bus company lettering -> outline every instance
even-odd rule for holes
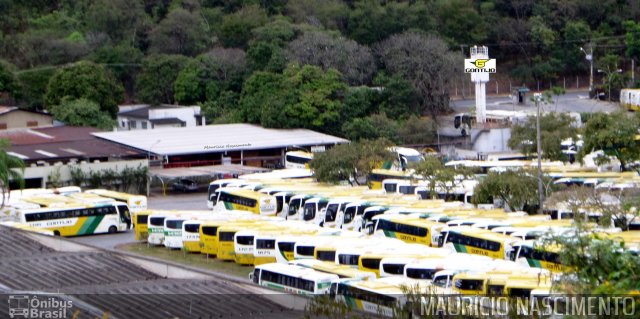
[[[251,143],[245,143],[241,144],[235,144],[215,145],[206,145],[205,144],[204,149],[226,149],[233,148],[246,147],[250,147],[251,145]]]
[[[240,253],[244,253],[253,252],[253,247],[237,247],[238,252]]]
[[[468,251],[471,254],[475,254],[479,255],[488,256],[489,254],[489,253],[483,250],[467,247]]]
[[[22,295],[11,295],[9,298],[9,313],[10,317],[19,316],[26,318],[67,318],[67,315],[70,313],[73,306],[73,301],[52,297]]]
[[[399,240],[406,241],[417,242],[417,238],[413,237],[414,236],[404,235],[397,235]]]
[[[35,223],[32,224],[32,226],[37,227],[45,228],[52,227],[56,227],[71,226],[75,224],[77,219],[75,218],[71,218],[73,219],[67,219],[53,220]]]
[[[256,250],[258,251],[254,252],[254,254],[263,256],[266,255],[270,255],[270,251],[260,250]]]

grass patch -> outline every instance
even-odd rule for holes
[[[128,252],[170,261],[190,266],[211,270],[246,279],[248,275],[253,269],[253,267],[239,265],[232,261],[225,262],[213,257],[208,258],[203,254],[184,253],[182,250],[171,250],[164,247],[159,247],[149,246],[145,243],[128,243],[118,246],[117,248]]]

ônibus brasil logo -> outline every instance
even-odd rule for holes
[[[8,300],[9,306],[9,317],[12,318],[67,318],[73,305],[72,301],[48,296],[11,295]]]

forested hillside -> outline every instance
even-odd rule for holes
[[[472,44],[488,45],[491,56],[498,59],[499,76],[508,77],[519,84],[552,83],[563,77],[589,75],[589,64],[580,48],[593,49],[596,67],[616,70],[627,65],[640,54],[640,31],[636,22],[640,17],[640,3],[634,0],[509,0],[359,1],[321,0],[0,0],[0,103],[49,111],[60,117],[83,100],[95,112],[114,117],[119,103],[161,103],[202,105],[209,120],[216,123],[241,122],[258,123],[268,127],[305,127],[356,139],[360,137],[386,137],[405,144],[426,142],[434,125],[421,115],[435,115],[446,111],[453,83],[462,77],[462,60]],[[619,86],[630,84],[623,73],[611,82]]]

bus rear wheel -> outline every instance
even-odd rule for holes
[[[60,236],[60,232],[57,230],[56,230],[53,232],[54,236]]]
[[[113,234],[117,232],[117,230],[116,226],[110,226],[108,230],[109,235],[110,234]]]

